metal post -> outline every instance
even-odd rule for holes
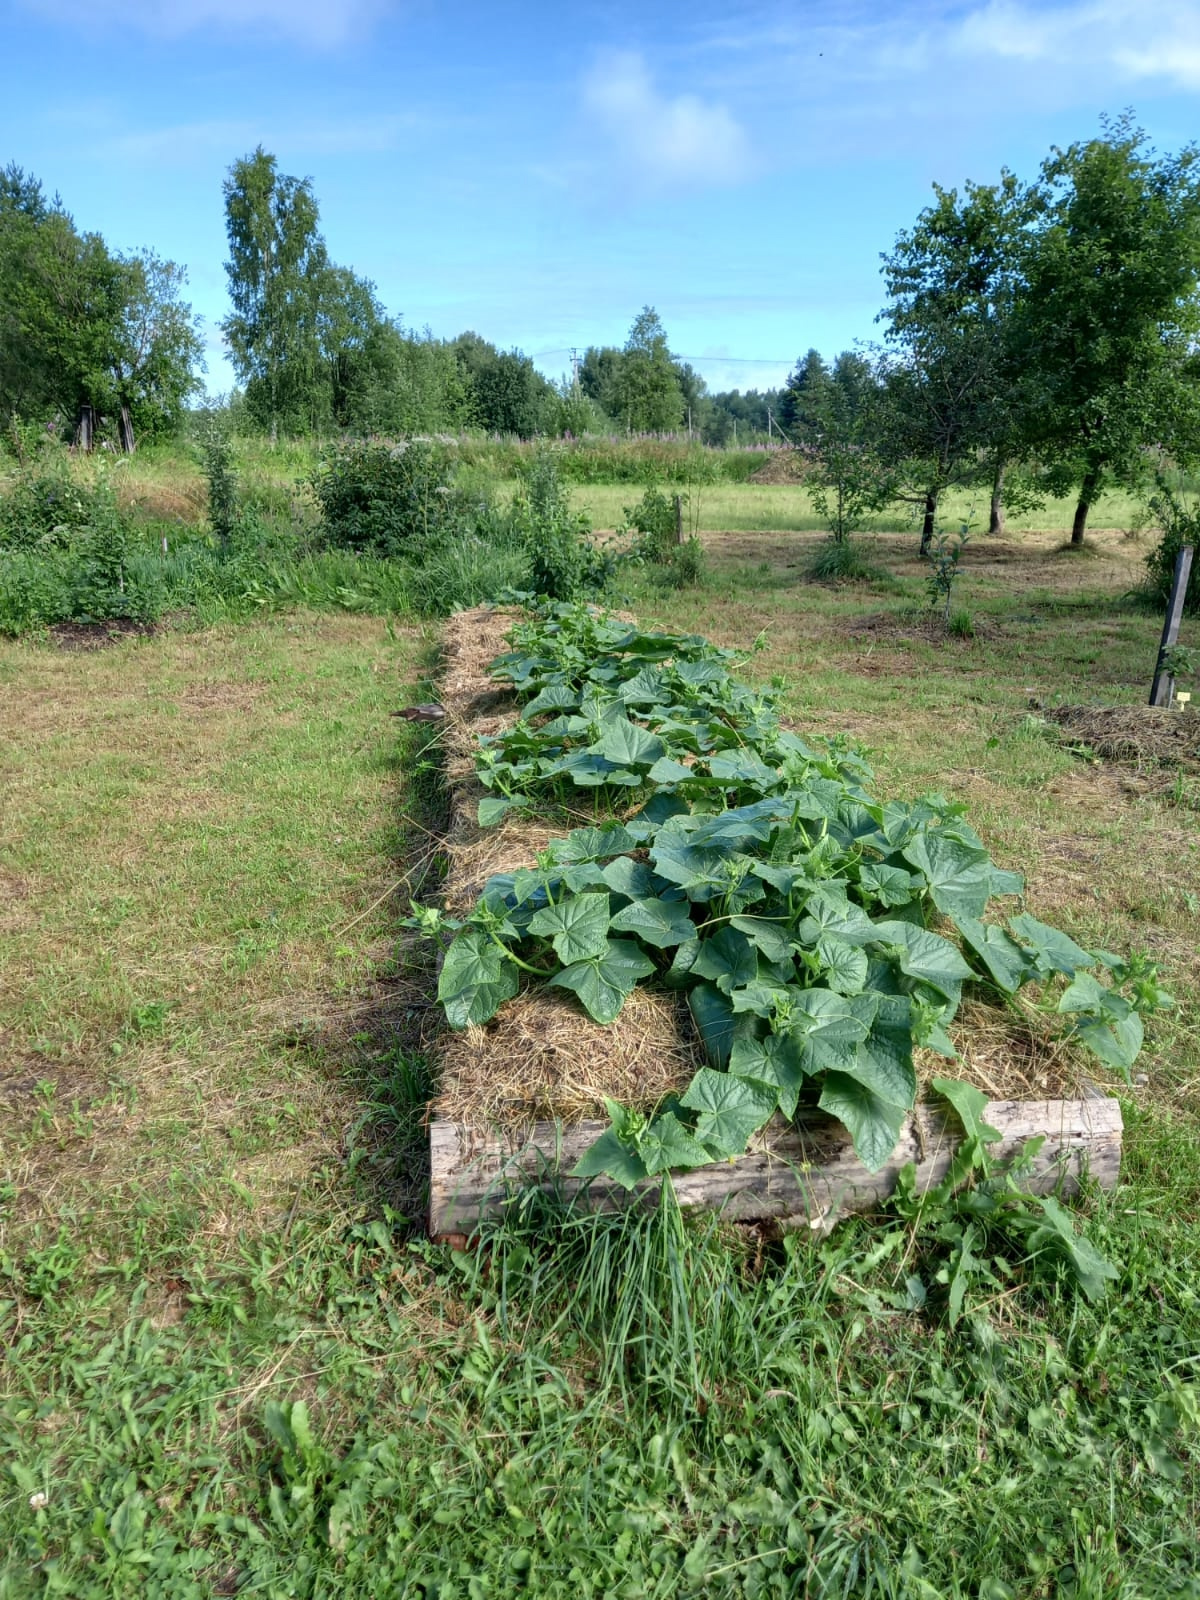
[[[1174,677],[1164,666],[1164,657],[1176,645],[1193,559],[1194,549],[1193,545],[1183,545],[1177,555],[1172,584],[1149,702],[1150,706],[1169,706],[1174,692]]]

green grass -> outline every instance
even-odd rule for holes
[[[813,508],[808,491],[800,485],[718,484],[699,489],[692,512],[698,507],[700,531],[822,531],[825,525]],[[625,509],[636,504],[640,493],[635,485],[572,485],[572,506],[586,511],[597,529],[612,530],[623,520]],[[1144,502],[1122,490],[1101,495],[1089,519],[1089,530],[1128,530],[1145,524]],[[983,492],[953,491],[944,496],[938,519],[953,532],[965,521],[971,525],[975,539],[987,535],[988,497]],[[1013,513],[1007,517],[1006,531],[1016,533],[1034,530],[1069,534],[1075,507],[1074,499],[1048,500],[1039,511]],[[919,531],[919,518],[898,507],[868,518],[866,528],[872,532]]]
[[[397,935],[405,872],[423,873],[437,819],[424,732],[397,731],[386,711],[424,693],[430,641],[364,616],[295,614],[69,655],[33,644],[0,644],[0,1338],[0,1596],[422,1596],[778,1596],[1118,1600],[1200,1595],[1197,1361],[1200,1357],[1200,1042],[1193,999],[1200,917],[1196,822],[1144,775],[1079,760],[1028,719],[1029,697],[1137,701],[1147,689],[1160,620],[1123,602],[1141,552],[1114,538],[1084,567],[1056,553],[1054,537],[968,547],[954,605],[971,611],[975,636],[944,640],[920,627],[921,577],[905,535],[871,541],[889,581],[822,587],[802,578],[812,539],[708,539],[709,588],[632,596],[640,612],[745,647],[767,630],[749,674],[786,679],[789,712],[812,733],[847,732],[867,747],[888,793],[937,788],[965,799],[999,862],[1027,871],[1030,909],[1091,942],[1152,950],[1183,1006],[1153,1026],[1142,1064],[1151,1083],[1126,1099],[1123,1185],[1083,1203],[1084,1227],[1122,1274],[1105,1301],[1081,1302],[1047,1263],[975,1298],[959,1328],[909,1307],[905,1279],[919,1268],[936,1299],[937,1244],[877,1217],[775,1246],[672,1211],[592,1220],[531,1203],[495,1232],[483,1256],[430,1247],[407,1223],[422,1206],[429,968]]]

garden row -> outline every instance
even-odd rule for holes
[[[603,1175],[623,1185],[737,1156],[772,1117],[815,1105],[844,1124],[865,1167],[875,1171],[889,1160],[918,1093],[913,1049],[924,1045],[954,1060],[949,1027],[968,987],[1003,1005],[1028,984],[1067,1035],[1126,1078],[1142,1042],[1142,1015],[1168,1002],[1148,961],[1088,950],[1025,911],[991,921],[993,900],[1022,893],[1020,876],[997,868],[958,805],[936,795],[911,803],[874,798],[867,764],[836,741],[819,751],[782,724],[775,693],[739,682],[734,655],[694,635],[648,632],[583,604],[542,603],[511,630],[511,650],[492,663],[491,675],[524,702],[517,722],[478,742],[479,820],[485,827],[522,813],[569,821],[587,804],[587,824],[550,841],[532,866],[492,875],[466,917],[421,913],[422,923],[451,932],[438,990],[452,1028],[485,1023],[524,987],[570,991],[596,1023],[611,1024],[639,983],[684,992],[707,1058],[682,1094],[668,1096],[651,1114],[609,1103],[611,1125],[578,1161],[576,1177]]]

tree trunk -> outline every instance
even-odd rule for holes
[[[133,454],[136,448],[136,444],[131,416],[127,405],[121,405],[118,420],[118,433],[122,451],[126,454]]]
[[[997,460],[992,488],[988,532],[990,536],[1002,536],[1004,531],[1003,493],[1006,462],[1001,458]]]
[[[1079,498],[1074,516],[1071,538],[1071,546],[1079,546],[1083,544],[1088,515],[1098,487],[1099,473],[1096,468],[1087,468],[1081,486]]]
[[[934,534],[934,524],[938,500],[938,491],[930,491],[925,498],[920,548],[920,555],[924,556],[928,553]]]
[[[91,453],[94,447],[95,415],[93,407],[89,404],[83,404],[80,409],[74,436],[74,442],[77,448],[86,453]]]

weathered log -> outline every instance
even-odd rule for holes
[[[681,1205],[716,1209],[736,1221],[775,1220],[780,1226],[826,1229],[851,1212],[872,1210],[892,1192],[902,1166],[914,1162],[918,1192],[935,1185],[945,1174],[962,1133],[952,1113],[938,1106],[921,1104],[907,1120],[891,1159],[873,1174],[858,1160],[843,1126],[815,1111],[793,1126],[776,1117],[742,1157],[675,1175],[671,1181]],[[606,1129],[604,1122],[586,1121],[568,1127],[541,1121],[519,1131],[498,1129],[487,1134],[443,1119],[431,1122],[431,1197],[429,1226],[432,1236],[469,1232],[486,1213],[499,1211],[512,1195],[531,1183],[573,1197],[584,1184],[568,1175],[582,1153]],[[1002,1137],[990,1152],[1003,1160],[1038,1135],[1045,1141],[1024,1181],[1033,1192],[1073,1191],[1085,1172],[1104,1189],[1114,1188],[1119,1172],[1123,1124],[1117,1100],[1103,1096],[1069,1101],[991,1101],[986,1116]],[[654,1199],[661,1180],[647,1180],[631,1192],[601,1177],[587,1186],[586,1203],[595,1210],[612,1210]]]

